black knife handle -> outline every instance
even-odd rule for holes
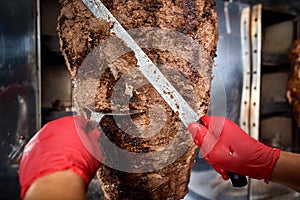
[[[243,187],[247,185],[248,183],[246,176],[242,175],[232,172],[229,171],[227,172],[231,181],[233,187]]]
[[[242,175],[232,172],[229,171],[227,172],[231,181],[233,187],[243,187],[247,185],[248,183],[246,176]],[[204,122],[200,119],[199,119],[196,121],[200,124],[205,126]]]
[[[206,126],[203,121],[199,118],[196,122],[204,126]]]

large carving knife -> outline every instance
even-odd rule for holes
[[[108,22],[112,22],[111,32],[115,34],[119,38],[133,51],[137,60],[137,64],[139,69],[142,73],[157,91],[171,108],[175,113],[177,113],[182,122],[186,127],[192,122],[196,121],[202,124],[204,124],[199,118],[199,117],[189,105],[183,98],[180,94],[164,76],[157,67],[150,59],[121,25],[110,12],[101,1],[97,0],[82,0],[85,5],[92,13],[96,18],[99,18]],[[236,187],[242,187],[247,185],[247,181],[246,177],[234,173],[228,172],[233,186]]]

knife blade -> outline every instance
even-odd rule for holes
[[[178,113],[179,117],[184,125],[188,126],[189,123],[194,122],[199,120],[198,116],[177,91],[156,66],[121,25],[110,12],[101,1],[97,0],[83,0],[83,3],[86,5],[96,18],[100,18],[108,22],[112,22],[115,24],[111,28],[111,32],[124,41],[127,46],[133,51],[138,62],[137,63],[139,69],[143,74],[172,109],[176,113]]]
[[[107,116],[111,116],[115,117],[117,116],[126,117],[135,115],[144,113],[146,111],[142,110],[138,110],[123,112],[114,112],[108,113],[98,112],[93,109],[89,107],[85,106],[83,109],[86,114],[87,117],[89,121],[87,129],[87,132],[96,128],[99,124],[103,117]]]
[[[165,77],[162,73],[146,54],[139,46],[123,27],[110,12],[103,3],[99,0],[81,0],[84,4],[92,13],[96,17],[108,22],[114,23],[110,30],[113,33],[125,43],[134,53],[135,57],[137,61],[138,68],[145,77],[162,97],[165,101],[178,116],[183,124],[187,127],[192,122],[197,122],[203,125],[205,125],[200,118],[185,100],[180,94],[173,86]],[[247,181],[246,177],[235,173],[230,172],[229,174],[233,187],[242,187],[247,185]]]

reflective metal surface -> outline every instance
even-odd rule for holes
[[[251,4],[253,5],[258,4],[262,4],[263,8],[264,8],[285,13],[287,13],[297,15],[299,15],[300,13],[300,1],[298,0],[234,0],[232,1],[243,3]]]
[[[5,1],[1,0],[0,15],[0,107],[0,174],[0,199],[19,199],[19,190],[17,174],[19,159],[25,143],[36,131],[38,126],[37,107],[39,100],[38,96],[37,57],[36,26],[36,5],[34,1],[30,0]]]
[[[225,115],[233,121],[240,124],[240,118],[241,108],[240,107],[242,99],[243,81],[244,70],[244,60],[242,41],[242,31],[245,31],[243,25],[242,20],[248,20],[247,18],[245,19],[245,15],[249,14],[250,5],[246,4],[238,3],[233,2],[228,4],[221,0],[217,0],[217,8],[219,24],[219,40],[217,48],[217,57],[215,58],[216,66],[217,67],[213,70],[217,70],[221,75],[225,89],[226,95],[226,110]],[[218,90],[218,83],[213,80],[212,85],[212,93],[214,90]],[[223,98],[218,96],[218,93],[213,93],[216,95],[212,97],[212,104],[216,101],[213,99],[218,99]]]

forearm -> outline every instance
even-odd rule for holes
[[[274,167],[272,175],[271,181],[279,183],[291,188],[299,192],[300,192],[300,175],[299,171],[300,161],[300,154],[293,153],[281,151],[280,156]]]
[[[48,199],[55,200],[84,200],[86,197],[86,192],[84,180],[79,175],[72,171],[73,170],[68,169],[68,170],[59,171],[41,177],[34,181],[27,191],[24,200]]]

